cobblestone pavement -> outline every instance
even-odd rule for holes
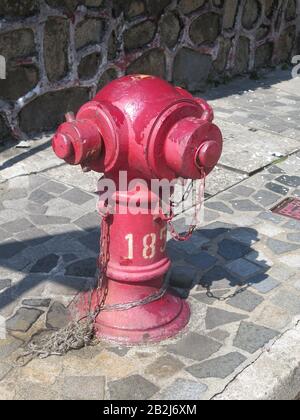
[[[210,399],[222,392],[229,382],[248,366],[289,327],[294,318],[300,316],[300,222],[273,213],[269,210],[286,197],[300,196],[300,130],[299,125],[300,79],[289,80],[289,73],[277,71],[258,81],[239,79],[225,86],[213,90],[207,95],[216,111],[216,120],[224,132],[225,146],[221,163],[208,179],[205,222],[188,243],[169,242],[168,250],[174,262],[172,285],[190,303],[192,310],[191,322],[184,332],[173,340],[145,347],[123,348],[105,343],[70,353],[64,357],[53,357],[43,360],[34,360],[24,367],[15,367],[14,360],[31,336],[47,329],[54,330],[68,323],[68,305],[78,291],[82,290],[95,275],[99,233],[99,219],[96,213],[96,174],[81,174],[79,169],[60,164],[49,148],[49,137],[38,138],[18,149],[12,147],[0,153],[0,327],[6,320],[7,338],[0,340],[0,399]]]

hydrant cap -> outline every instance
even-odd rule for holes
[[[72,141],[67,137],[69,136],[59,133],[54,136],[52,144],[55,154],[61,159],[67,159],[71,158],[74,154],[74,149],[72,143]]]
[[[217,143],[216,141],[205,141],[199,148],[196,155],[196,164],[203,167],[207,168],[211,168],[215,166],[218,162],[220,158],[222,152],[222,148],[221,143]]]

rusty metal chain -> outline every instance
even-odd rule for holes
[[[197,220],[195,220],[195,223],[191,224],[188,229],[187,233],[181,234],[177,231],[173,223],[174,215],[175,217],[172,207],[174,207],[174,201],[171,200],[170,203],[171,209],[171,213],[170,217],[164,217],[164,220],[167,221],[169,227],[170,233],[173,239],[179,242],[184,242],[190,239],[193,233],[197,227]],[[201,186],[200,193],[199,211],[200,212],[202,208],[203,204],[203,200],[206,180],[206,175],[204,167],[199,167],[200,175]],[[194,181],[192,180],[182,197],[181,201],[175,203],[175,207],[178,207],[182,202],[188,198],[194,186]],[[196,206],[197,208],[197,203]]]

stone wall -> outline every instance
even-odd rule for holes
[[[192,91],[202,90],[211,81],[223,81],[235,75],[253,71],[262,67],[288,62],[293,54],[300,50],[299,19],[300,0],[0,0],[0,55],[5,57],[7,65],[7,78],[0,81],[0,142],[11,136],[17,139],[24,139],[33,133],[55,128],[62,120],[64,113],[69,110],[75,110],[99,89],[115,77],[128,73],[148,73],[163,77]]]

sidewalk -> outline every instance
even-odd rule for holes
[[[300,316],[300,222],[271,212],[272,208],[286,197],[300,197],[300,78],[292,80],[288,71],[276,71],[257,81],[239,79],[209,91],[206,97],[214,108],[217,122],[225,137],[224,152],[219,165],[207,180],[207,195],[204,226],[186,243],[169,242],[168,247],[174,266],[172,285],[190,303],[192,310],[191,322],[181,336],[163,343],[146,347],[122,348],[104,343],[59,357],[33,361],[23,368],[15,367],[14,360],[28,339],[46,329],[60,328],[67,323],[67,306],[73,298],[95,275],[99,238],[99,219],[97,215],[95,189],[98,174],[82,174],[80,169],[63,164],[52,153],[48,136],[33,139],[25,149],[12,147],[0,153],[0,334],[2,316],[9,331],[8,339],[0,341],[0,399],[213,399],[282,398],[295,399],[300,392],[299,366]]]

